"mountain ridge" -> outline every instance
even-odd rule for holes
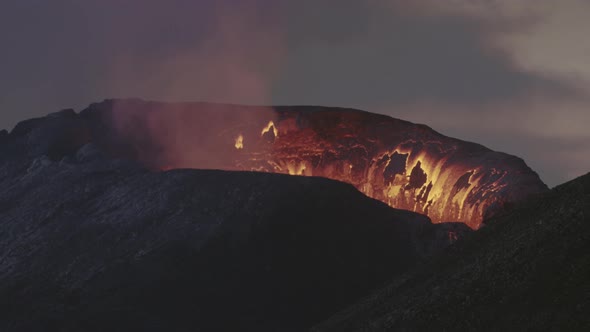
[[[447,137],[426,126],[360,110],[324,107],[268,107],[197,103],[146,102],[138,99],[113,99],[91,105],[78,114],[71,110],[55,113],[48,117],[23,121],[12,130],[7,139],[26,134],[37,124],[46,123],[46,129],[64,132],[61,138],[55,133],[49,157],[58,159],[91,141],[100,149],[112,156],[133,159],[154,170],[181,168],[243,170],[310,176],[320,176],[350,183],[365,194],[395,207],[428,215],[434,222],[461,221],[476,229],[490,216],[503,209],[504,205],[548,189],[535,172],[520,158],[491,150],[481,145]],[[30,147],[23,150],[40,149],[49,142],[38,142],[39,147]]]
[[[590,329],[590,320],[586,314],[590,306],[590,285],[587,278],[590,274],[590,224],[590,172],[514,207],[511,211],[496,217],[486,226],[471,236],[458,242],[426,263],[416,267],[389,282],[388,286],[374,292],[368,297],[315,327],[312,331],[381,331],[449,329],[454,330],[563,330],[580,331]]]
[[[135,162],[105,157],[98,149],[86,145],[71,156],[54,162],[46,156],[0,159],[0,329],[4,331],[124,331],[196,330],[301,330],[349,304],[377,285],[453,242],[446,236],[449,229],[461,236],[471,233],[465,225],[433,225],[425,216],[392,208],[357,191],[352,185],[324,178],[216,170],[178,170],[151,172]]]

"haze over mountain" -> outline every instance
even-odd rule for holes
[[[170,331],[432,331],[590,331],[590,230],[589,226],[590,150],[590,0],[99,0],[3,0],[0,9],[0,332]]]
[[[389,0],[246,0],[125,0],[78,1],[64,0],[4,1],[0,13],[0,38],[3,47],[0,53],[0,128],[10,129],[21,119],[42,116],[46,111],[67,108],[81,109],[92,102],[107,97],[138,97],[151,100],[216,102],[262,105],[315,105],[352,107],[428,125],[447,135],[474,142],[524,158],[550,187],[583,174],[590,168],[590,135],[586,124],[590,123],[589,62],[590,42],[586,35],[590,28],[588,0],[429,0],[411,1]]]

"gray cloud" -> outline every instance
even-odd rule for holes
[[[556,121],[555,111],[580,123],[590,119],[581,109],[590,104],[580,82],[550,70],[541,70],[544,57],[535,57],[535,66],[526,66],[526,58],[544,51],[543,38],[560,39],[550,31],[576,31],[574,23],[566,29],[571,14],[560,20],[550,19],[551,10],[529,10],[525,1],[452,1],[453,5],[441,6],[439,1],[365,0],[202,0],[126,0],[81,1],[65,0],[7,0],[0,7],[0,127],[12,127],[17,121],[67,107],[81,108],[94,101],[112,97],[137,97],[167,100],[203,100],[255,104],[314,104],[355,107],[427,123],[440,131],[522,156],[552,185],[590,166],[590,161],[579,156],[587,142],[578,125],[575,134],[568,133],[571,121]],[[562,167],[545,157],[539,144],[560,150]],[[546,59],[554,65],[568,52],[561,51]],[[564,6],[572,6],[571,13],[581,6],[578,0],[564,0]],[[527,48],[526,39],[529,35],[535,37],[534,47]],[[513,139],[495,139],[499,135]],[[564,40],[576,43],[574,37]]]
[[[578,87],[567,81],[519,68],[507,51],[494,44],[494,38],[498,33],[517,28],[524,29],[535,21],[524,18],[489,21],[460,15],[454,13],[408,10],[404,2],[394,1],[386,8],[379,6],[357,6],[353,12],[364,19],[361,24],[358,19],[340,34],[329,33],[335,29],[331,22],[336,22],[338,27],[346,26],[349,11],[332,10],[322,11],[321,23],[313,22],[310,27],[290,26],[291,33],[297,36],[298,43],[292,45],[284,72],[273,87],[276,102],[306,100],[320,104],[332,104],[390,106],[429,101],[478,106],[483,103],[502,102],[537,94],[550,95],[559,98],[571,98],[579,95]],[[314,42],[319,35],[333,37],[320,44]],[[357,27],[357,33],[349,33],[350,26]],[[304,43],[305,36],[310,36],[312,42]],[[298,6],[305,6],[304,2],[297,2]]]

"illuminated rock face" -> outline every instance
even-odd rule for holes
[[[487,214],[491,214],[505,204],[523,199],[529,195],[548,190],[537,175],[519,158],[490,150],[480,145],[444,136],[427,127],[385,116],[355,110],[313,107],[288,107],[262,108],[195,103],[189,104],[170,104],[124,100],[92,105],[83,115],[102,114],[96,110],[108,110],[107,124],[112,127],[117,141],[126,143],[109,144],[128,155],[131,150],[135,157],[154,169],[187,168],[213,168],[231,170],[247,170],[307,176],[320,176],[351,183],[364,193],[393,207],[427,214],[433,222],[460,221],[478,229]]]

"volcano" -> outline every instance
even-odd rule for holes
[[[209,331],[301,331],[313,326],[320,330],[391,329],[421,330],[425,323],[450,329],[510,328],[512,323],[529,322],[522,329],[538,329],[547,323],[579,331],[586,311],[579,289],[586,289],[588,176],[547,193],[537,175],[518,158],[443,136],[428,127],[356,110],[312,107],[253,107],[196,103],[174,104],[127,100],[110,100],[92,105],[78,114],[71,109],[20,122],[10,133],[0,132],[0,331],[204,330]],[[388,287],[370,298],[362,298],[383,285]],[[487,226],[474,233],[470,228],[479,227],[484,219]],[[464,222],[438,222],[451,217]],[[200,167],[230,170],[183,169]],[[386,204],[405,206],[403,211]]]
[[[360,191],[393,207],[427,215],[433,222],[460,221],[476,230],[489,217],[507,205],[549,189],[521,158],[491,150],[481,145],[445,136],[424,125],[416,124],[382,115],[351,109],[301,106],[279,107],[265,107],[194,103],[166,103],[127,99],[97,102],[81,112],[79,119],[84,132],[82,140],[90,140],[111,154],[135,159],[151,169],[160,170],[187,168],[254,171],[305,176],[319,176],[352,184]]]
[[[83,122],[73,112],[61,112],[45,118],[24,122],[0,141],[0,331],[302,331],[357,301],[366,293],[472,232],[466,225],[459,223],[433,224],[423,215],[392,208],[359,192],[352,185],[319,177],[298,177],[280,174],[199,170],[150,171],[130,160],[109,158],[92,144],[85,144],[70,155],[69,150],[88,136],[78,129]],[[78,136],[80,141],[63,140]]]

